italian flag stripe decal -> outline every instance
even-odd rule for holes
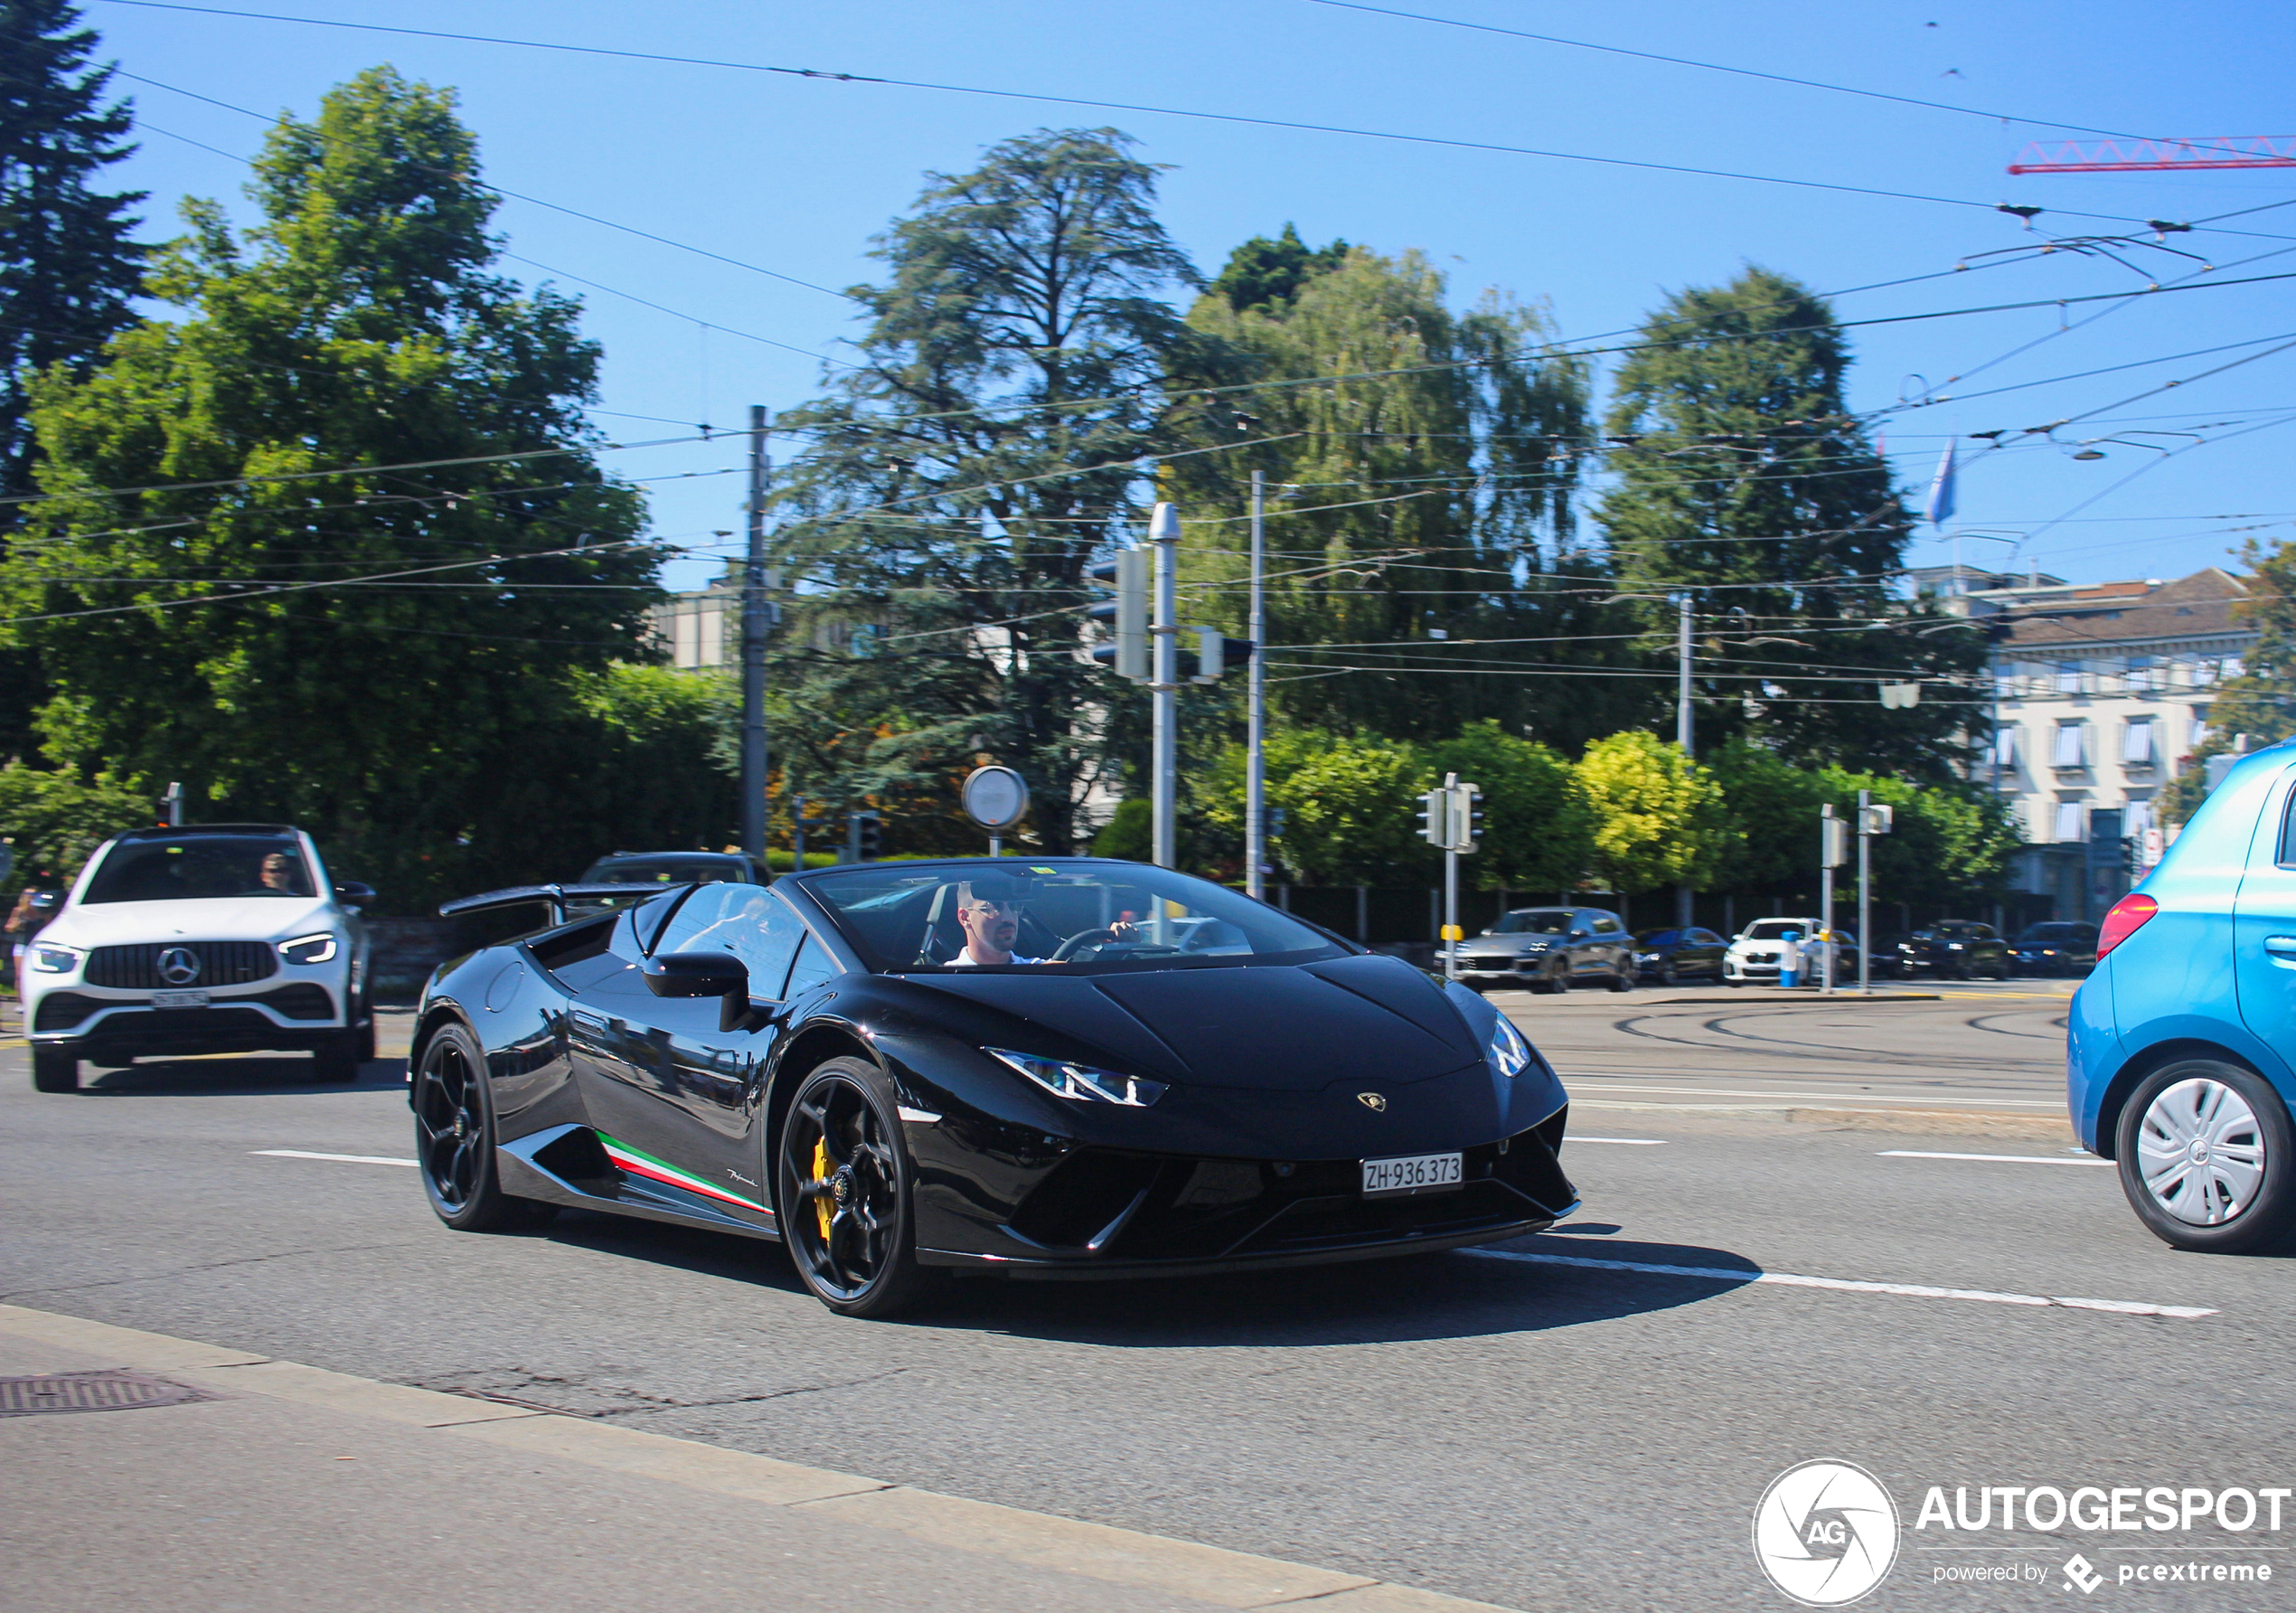
[[[724,1190],[700,1177],[639,1151],[601,1131],[596,1134],[615,1165],[626,1172],[770,1216],[773,1212],[767,1205]]]

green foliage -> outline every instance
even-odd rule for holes
[[[1935,787],[1835,768],[1807,768],[1742,741],[1734,741],[1714,755],[1713,766],[1743,841],[1733,859],[1729,888],[1740,893],[1792,896],[1817,888],[1821,806],[1830,802],[1839,816],[1853,820],[1859,789],[1894,808],[1893,832],[1872,842],[1872,865],[1875,900],[1945,907],[1997,898],[2020,839],[2012,814],[2000,796],[1962,784]]]
[[[1457,738],[1429,747],[1427,783],[1434,784],[1449,773],[1482,787],[1484,835],[1463,870],[1478,889],[1566,890],[1575,887],[1594,864],[1596,817],[1568,760],[1547,746],[1506,734],[1495,722],[1471,722]]]
[[[1627,660],[1633,621],[1585,586],[1602,568],[1575,540],[1576,452],[1589,432],[1586,370],[1544,347],[1552,335],[1541,312],[1491,292],[1463,314],[1449,307],[1444,278],[1416,252],[1388,259],[1358,248],[1284,297],[1238,308],[1219,294],[1200,298],[1189,319],[1269,383],[1237,403],[1225,439],[1280,440],[1166,463],[1162,486],[1187,518],[1183,574],[1194,612],[1239,636],[1246,631],[1248,474],[1257,467],[1268,483],[1270,699],[1290,722],[1403,738],[1447,733],[1486,717],[1568,747],[1641,719],[1648,688],[1633,679],[1572,680],[1524,674]],[[1282,384],[1309,376],[1352,376],[1316,387]]]
[[[193,796],[239,817],[296,820],[320,838],[331,858],[406,904],[579,864],[586,788],[545,767],[601,768],[632,731],[612,713],[640,694],[607,665],[635,656],[656,558],[633,542],[643,520],[638,497],[600,475],[579,407],[593,395],[598,351],[577,334],[575,305],[546,288],[529,297],[488,271],[496,251],[473,137],[454,117],[452,98],[378,68],[328,94],[315,122],[285,119],[270,134],[250,189],[263,221],[240,241],[212,203],[186,204],[191,233],[163,258],[153,291],[185,311],[182,322],[148,321],[115,338],[86,378],[52,371],[33,387],[44,493],[0,580],[10,613],[51,618],[24,627],[56,689],[39,716],[50,752],[79,767],[185,781]],[[346,578],[413,571],[391,587],[336,588]],[[341,466],[429,465],[428,468],[312,476]]]
[[[785,530],[785,551],[820,588],[798,601],[773,675],[803,719],[787,788],[840,799],[942,791],[978,751],[1016,767],[1032,786],[1031,828],[1041,845],[1064,851],[1078,838],[1074,813],[1103,767],[1101,750],[1079,717],[1109,697],[1106,673],[1078,656],[1090,554],[1136,520],[1140,459],[1165,442],[1176,402],[1165,382],[1203,344],[1184,328],[1164,297],[1199,278],[1153,213],[1157,169],[1134,156],[1128,137],[1103,130],[1049,130],[995,146],[972,173],[932,175],[917,208],[878,241],[890,281],[853,290],[871,314],[855,368],[837,375],[829,396],[783,420],[807,437],[783,501],[799,517]],[[875,654],[856,657],[850,645],[856,626],[880,629]]]
[[[1288,815],[1284,835],[1270,849],[1295,881],[1330,884],[1410,884],[1430,876],[1438,854],[1417,835],[1413,797],[1426,788],[1426,760],[1408,744],[1290,726],[1270,733],[1266,745],[1266,801]],[[1240,845],[1244,830],[1245,758],[1240,745],[1220,756],[1200,806],[1204,825],[1223,839]]]
[[[102,842],[123,830],[155,823],[155,797],[108,774],[99,773],[89,781],[67,769],[45,770],[14,761],[0,765],[0,838],[8,842],[14,854],[14,871],[0,884],[0,908],[26,884],[61,890],[76,876],[84,862]]]
[[[1723,791],[1711,772],[1644,731],[1626,731],[1589,745],[1576,769],[1578,782],[1595,818],[1593,864],[1614,890],[1631,894],[1674,884],[1705,885],[1725,871],[1725,859],[1736,850],[1740,836],[1729,818]]]
[[[1151,801],[1136,797],[1121,802],[1108,823],[1098,831],[1091,844],[1092,855],[1141,862],[1152,862],[1153,854],[1153,814]]]
[[[1795,759],[1867,767],[1942,783],[1956,776],[1974,705],[1950,697],[1980,674],[1984,645],[1976,631],[1893,599],[1887,583],[1902,563],[1913,525],[1883,461],[1843,398],[1849,347],[1828,304],[1793,279],[1752,268],[1726,288],[1680,292],[1642,325],[1643,346],[1621,364],[1607,428],[1618,448],[1608,462],[1619,479],[1600,511],[1623,588],[1651,594],[1690,593],[1698,615],[1698,728],[1701,750],[1742,731]],[[1927,680],[1939,695],[1910,710],[1885,711],[1877,704],[1877,682]],[[1674,610],[1655,601],[1644,608],[1654,650],[1671,643]]]
[[[1253,237],[1234,249],[1219,276],[1207,288],[1207,296],[1222,297],[1234,312],[1292,302],[1307,281],[1342,265],[1351,250],[1345,241],[1336,240],[1322,249],[1310,250],[1300,238],[1294,224],[1287,222],[1278,238]]]

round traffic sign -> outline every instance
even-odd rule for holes
[[[962,794],[964,807],[976,824],[989,830],[1004,830],[1018,823],[1027,811],[1030,796],[1024,779],[1012,769],[995,765],[978,768],[965,778]]]

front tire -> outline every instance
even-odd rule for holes
[[[355,1028],[331,1034],[325,1044],[315,1050],[313,1057],[314,1080],[327,1084],[352,1084],[357,1080],[363,1061],[362,1033]]]
[[[65,1049],[34,1044],[32,1051],[33,1089],[38,1092],[52,1094],[71,1093],[80,1090],[79,1060]]]
[[[427,1042],[414,1083],[415,1142],[427,1195],[438,1219],[454,1230],[478,1232],[540,1223],[553,1214],[552,1207],[504,1193],[500,1188],[495,1155],[495,1133],[484,1054],[474,1033],[461,1023],[449,1023]]]
[[[2286,1108],[2271,1084],[2246,1068],[2215,1060],[2186,1060],[2154,1071],[2132,1093],[2116,1125],[2117,1165],[2125,1194],[2146,1227],[2173,1247],[2195,1252],[2244,1253],[2280,1246],[2296,1231],[2296,1137]]]
[[[838,1315],[861,1318],[887,1317],[916,1304],[934,1288],[939,1274],[918,1265],[915,1255],[914,1173],[899,1126],[896,1099],[883,1072],[863,1059],[847,1057],[830,1060],[809,1073],[795,1093],[776,1142],[777,1220],[800,1278],[818,1300]]]

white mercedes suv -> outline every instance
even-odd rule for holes
[[[310,1050],[318,1080],[349,1083],[374,1053],[374,1027],[367,997],[368,939],[356,906],[374,896],[363,884],[332,885],[311,838],[291,825],[204,825],[130,831],[107,843],[89,859],[57,914],[27,948],[21,975],[24,1014],[32,1046],[34,1086],[42,1093],[76,1090],[80,1061],[119,1068],[136,1059],[277,1050]]]

